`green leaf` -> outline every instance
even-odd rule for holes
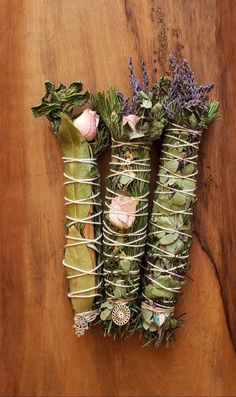
[[[124,298],[126,294],[126,289],[123,287],[115,286],[114,290],[113,288],[113,293],[116,298]],[[120,279],[116,281],[118,285],[119,283],[121,286],[124,282],[124,280],[122,279]]]
[[[105,302],[103,302],[100,307],[101,309],[104,308],[112,310],[114,307],[115,306],[111,303],[107,301]]]
[[[164,298],[171,299],[173,297],[173,293],[170,291],[165,290],[161,288],[158,288],[154,286],[152,288],[152,297],[154,298],[158,297],[156,298]]]
[[[123,288],[122,288],[118,286],[116,286],[113,291],[114,296],[117,298],[121,298],[123,295]]]
[[[143,327],[146,331],[149,330],[150,324],[144,321],[143,323]]]
[[[63,156],[78,159],[87,159],[91,157],[91,153],[89,149],[89,145],[79,131],[73,124],[69,117],[62,113],[61,118],[61,123],[58,135]],[[90,197],[92,192],[92,188],[90,184],[80,183],[78,182],[65,185],[65,189],[66,197],[74,201],[81,199],[85,199]],[[90,179],[92,166],[90,164],[84,163],[73,162],[71,163],[65,164],[65,173],[74,178],[85,179]],[[75,204],[67,205],[67,214],[71,217],[77,219],[83,219],[87,217],[90,209],[90,205],[84,204],[77,205]]]
[[[191,188],[191,190],[195,188],[196,186],[196,182],[194,181],[189,180],[185,179],[183,181],[183,190],[185,189],[190,190]]]
[[[175,185],[178,180],[178,178],[170,178],[167,183],[168,186],[172,186]]]
[[[152,321],[151,320],[153,314],[152,311],[151,311],[147,309],[142,308],[141,311],[143,318],[144,319],[146,323],[151,324]]]
[[[142,107],[146,109],[148,109],[152,108],[152,104],[151,100],[145,99],[143,99],[141,106]]]
[[[45,84],[46,93],[42,99],[42,103],[37,106],[32,108],[33,113],[35,117],[37,117],[45,115],[53,124],[54,128],[54,132],[57,133],[60,125],[61,112],[71,115],[74,108],[78,106],[83,106],[89,100],[90,94],[88,91],[82,93],[83,86],[81,82],[76,82],[72,83],[68,89],[62,84],[58,84],[58,88],[49,81],[46,81]]]
[[[161,287],[159,288],[151,284],[149,284],[149,285],[145,287],[145,294],[149,299],[158,298],[167,298],[171,299],[173,295],[173,293],[169,291],[167,291],[161,288]]]
[[[121,174],[120,178],[119,179],[119,183],[122,185],[127,186],[134,180],[135,176],[136,175],[132,172],[130,172],[126,171],[126,174]]]
[[[164,163],[164,167],[168,169],[170,172],[175,173],[176,173],[177,170],[179,166],[179,161],[177,160],[166,160]]]
[[[94,96],[92,98],[92,103],[93,107],[100,115],[103,121],[108,129],[114,137],[118,139],[122,133],[122,127],[121,129],[122,124],[121,111],[121,104],[117,95],[117,93],[114,87],[111,87],[108,91],[106,97],[105,92],[99,92]]]
[[[167,245],[171,244],[177,240],[178,238],[178,233],[169,233],[167,234],[159,240],[160,244],[163,245]]]
[[[180,323],[179,320],[178,320],[174,318],[170,318],[170,320],[169,318],[170,328],[174,329],[178,327],[179,323]]]
[[[208,125],[214,122],[218,119],[219,119],[220,115],[217,111],[219,104],[219,102],[215,100],[214,101],[210,100],[208,104],[208,110],[206,118],[206,124]]]
[[[102,321],[111,320],[112,316],[111,314],[111,310],[107,309],[103,310],[102,310],[100,314],[100,318]]]
[[[135,132],[137,133],[131,133],[130,136],[130,141],[137,139],[143,138],[145,136],[144,133],[139,133]]]
[[[152,291],[153,287],[152,284],[148,284],[145,288],[145,294],[147,298],[151,299],[153,298],[153,294]]]
[[[120,236],[116,238],[116,241],[121,244],[125,243],[124,242],[124,237]]]
[[[173,224],[170,218],[166,216],[156,216],[155,218],[155,222],[158,226],[171,229],[172,227],[173,229]]]
[[[43,115],[47,116],[54,112],[54,111],[59,109],[59,107],[57,103],[43,103],[37,106],[32,108],[33,115],[36,117],[45,116]]]
[[[152,332],[156,332],[158,330],[158,326],[153,323],[152,323],[149,328],[149,331]]]
[[[129,260],[123,259],[119,261],[119,265],[124,272],[124,273],[128,273],[130,270],[131,266],[131,262]]]
[[[72,94],[76,93],[80,93],[83,89],[83,85],[82,82],[78,81],[74,82],[69,86],[68,92]]]
[[[146,120],[145,123],[141,117],[140,120],[137,122],[136,127],[137,132],[143,135],[144,137],[144,134],[148,134],[150,127],[148,122]]]
[[[183,206],[186,202],[186,195],[182,193],[176,192],[178,193],[175,193],[172,199],[172,203],[178,206]]]
[[[184,242],[179,239],[177,240],[173,243],[166,246],[165,249],[168,252],[174,254],[176,254],[183,251],[184,247]]]
[[[89,250],[85,244],[67,247],[65,251],[65,260],[67,264],[77,268],[90,272],[93,268],[93,262]],[[85,294],[87,295],[93,295],[96,291],[96,280],[95,275],[91,274],[87,274],[86,276],[73,278],[68,280],[69,284],[70,292],[75,292],[89,288],[94,288],[90,291]],[[91,298],[71,298],[73,309],[74,307],[75,312],[80,313],[92,310],[93,303],[95,298],[91,296]],[[74,244],[75,242],[74,238],[80,238],[82,237],[78,230],[73,226],[69,229],[68,234],[69,238],[67,240],[67,244]],[[69,276],[77,274],[81,274],[80,272],[69,268],[66,268],[67,275]]]
[[[188,163],[190,164],[186,164],[182,171],[182,174],[186,176],[186,175],[190,175],[194,173],[196,169],[196,166],[194,164]]]
[[[193,126],[193,129],[196,125],[197,121],[196,117],[194,113],[192,113],[189,118],[189,122],[192,128]]]

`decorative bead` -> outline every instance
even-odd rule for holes
[[[159,326],[161,326],[165,321],[166,317],[164,313],[159,313],[161,314],[155,314],[153,318],[154,318],[154,322]]]

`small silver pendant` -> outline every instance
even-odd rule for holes
[[[112,312],[112,320],[116,325],[121,326],[127,324],[130,319],[131,314],[130,311],[129,306],[128,308],[125,304],[119,303],[117,303],[113,309]]]
[[[76,313],[74,317],[74,323],[73,328],[75,328],[75,335],[79,337],[84,335],[85,331],[89,329],[88,323],[87,319],[83,315]]]

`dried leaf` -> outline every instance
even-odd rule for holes
[[[186,195],[184,193],[180,193],[178,192],[176,193],[175,193],[172,199],[172,203],[176,204],[174,205],[183,206],[186,202]]]
[[[77,268],[88,272],[92,270],[94,266],[90,255],[89,250],[85,244],[75,246],[67,247],[65,251],[65,260],[67,264]],[[88,288],[92,288],[96,286],[95,281],[95,276],[87,274],[85,276],[69,279],[70,292],[80,291]],[[94,298],[93,297],[89,298],[73,298],[71,299],[74,310],[78,313],[80,313],[92,310]],[[80,238],[82,237],[78,230],[73,226],[68,231],[69,237]],[[82,274],[77,271],[72,269],[66,268],[66,272],[69,275]],[[76,240],[68,238],[67,240],[67,244],[74,244]],[[91,295],[95,293],[95,289],[93,289],[87,293],[82,295]]]
[[[171,244],[177,240],[179,235],[178,233],[169,233],[167,234],[159,240],[161,245],[166,245]]]
[[[61,123],[58,136],[61,146],[62,153],[64,157],[79,159],[87,159],[91,157],[89,146],[87,142],[77,128],[73,124],[67,115],[61,114]],[[77,200],[89,198],[92,192],[92,184],[72,183],[64,186],[66,195],[70,200]],[[90,179],[92,167],[91,164],[74,162],[65,164],[65,173],[74,178],[85,179]],[[67,207],[67,213],[70,217],[78,219],[83,219],[87,217],[89,212],[89,205],[84,204],[78,205],[72,204]]]
[[[170,172],[175,173],[176,173],[177,170],[179,166],[179,161],[177,160],[166,160],[164,163],[164,167],[168,169]]]

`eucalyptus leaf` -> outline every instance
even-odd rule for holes
[[[151,100],[145,99],[143,99],[141,106],[142,107],[146,109],[150,109],[152,108],[152,104]]]
[[[127,171],[127,174],[122,174],[119,179],[119,183],[122,185],[127,186],[134,180],[135,176],[135,174],[131,172],[129,174]]]
[[[125,289],[121,287],[117,286],[116,286],[113,291],[115,297],[117,298],[121,298],[125,296]]]
[[[142,308],[141,311],[143,317],[146,323],[151,324],[152,321],[151,320],[153,315],[152,311],[151,311],[147,309]]]
[[[146,345],[153,343],[157,346],[165,339],[168,343],[174,334],[173,330],[179,326],[181,321],[174,316],[172,309],[178,301],[181,289],[186,281],[183,277],[189,270],[188,257],[192,239],[185,234],[191,234],[192,224],[192,213],[195,200],[194,193],[196,186],[197,165],[199,146],[201,135],[198,131],[205,129],[209,122],[215,121],[218,117],[217,109],[219,104],[214,101],[208,100],[208,94],[213,85],[201,85],[197,83],[193,73],[185,60],[178,65],[173,53],[170,57],[170,64],[174,77],[167,87],[167,94],[164,98],[164,115],[163,119],[167,119],[167,127],[164,133],[163,146],[160,162],[161,166],[157,179],[158,183],[154,195],[153,212],[149,229],[147,252],[147,260],[148,264],[145,270],[144,279],[149,283],[144,285],[144,293],[143,302],[159,309],[160,313],[153,309],[152,324],[149,325],[145,316],[145,311],[142,315],[144,330],[148,331],[145,335],[147,339]],[[151,327],[156,321],[156,328],[153,332],[153,336],[150,336]],[[155,106],[152,111],[156,116],[159,112],[159,107]]]
[[[184,193],[180,193],[179,192],[175,193],[172,199],[172,201],[175,205],[182,206],[186,203],[186,195]]]
[[[176,173],[177,170],[179,166],[179,161],[177,160],[168,160],[167,162],[167,159],[164,163],[164,167],[168,169],[170,172],[175,173]]]
[[[119,263],[120,266],[122,270],[126,273],[128,273],[130,271],[131,267],[131,262],[129,260],[123,259],[124,260],[120,260]]]
[[[100,314],[100,319],[104,321],[109,320],[111,320],[111,310],[107,309],[103,310],[102,310]]]
[[[113,144],[111,158],[112,158],[111,171],[107,178],[107,186],[105,202],[104,253],[104,268],[108,270],[109,279],[111,283],[105,283],[105,300],[112,299],[117,303],[128,297],[127,305],[131,311],[130,327],[136,327],[134,318],[137,312],[137,303],[141,262],[145,252],[146,228],[148,220],[147,209],[145,199],[149,193],[150,163],[150,148],[153,140],[159,138],[166,123],[164,119],[164,89],[167,85],[162,81],[159,87],[159,81],[153,88],[144,90],[142,85],[135,85],[138,92],[129,99],[125,99],[122,93],[117,92],[114,88],[110,88],[107,93],[99,93],[92,98],[93,109],[99,113],[102,121],[110,132]],[[109,222],[109,214],[113,196],[112,192],[116,193],[122,190],[124,197],[143,197],[138,202],[136,210],[137,215],[128,230],[119,230]],[[104,320],[106,333],[123,334],[122,327]],[[137,83],[132,72],[132,81]],[[131,62],[129,66],[130,72],[132,68]],[[129,329],[127,324],[124,329]],[[159,95],[160,89],[163,95]],[[122,289],[122,285],[127,286]],[[145,68],[143,64],[143,72]],[[130,259],[126,261],[126,257]]]
[[[144,330],[148,331],[150,327],[150,324],[145,321],[144,320],[142,325],[144,329]]]
[[[157,217],[156,215],[155,220],[156,224],[159,226],[166,228],[171,228],[169,229],[173,228],[173,224],[171,219],[169,217],[165,216],[159,216]]]
[[[156,332],[158,328],[156,324],[152,323],[149,328],[149,331],[152,332]]]
[[[196,166],[194,164],[190,163],[188,164],[186,164],[182,171],[183,175],[189,175],[193,174],[196,170]]]
[[[152,297],[165,298],[171,299],[173,295],[173,293],[169,291],[165,290],[161,288],[158,288],[154,286],[152,288]]]
[[[159,240],[160,242],[160,244],[164,245],[168,245],[173,243],[174,242],[178,239],[178,233],[169,233],[167,234]]]

